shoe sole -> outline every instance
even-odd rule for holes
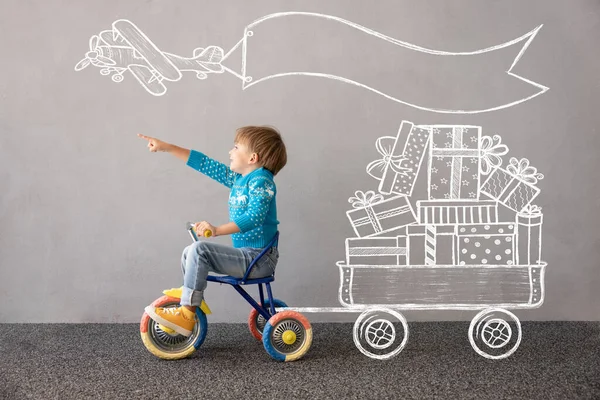
[[[152,306],[146,306],[145,311],[150,317],[152,319],[156,322],[164,326],[173,330],[179,334],[187,337],[191,336],[193,332],[177,325],[161,317],[155,312],[155,308]]]

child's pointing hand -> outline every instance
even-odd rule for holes
[[[141,134],[136,134],[141,138],[146,139],[148,142],[148,147],[150,152],[161,152],[168,151],[169,144],[158,139],[146,136]]]

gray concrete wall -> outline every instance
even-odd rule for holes
[[[339,307],[340,274],[335,262],[345,259],[345,240],[356,235],[345,212],[353,209],[348,200],[356,190],[377,190],[379,182],[365,172],[367,164],[381,157],[374,145],[379,136],[396,136],[402,120],[419,125],[479,125],[483,136],[500,135],[510,151],[502,157],[505,167],[510,157],[527,158],[545,177],[536,186],[542,191],[534,201],[544,212],[542,258],[547,264],[542,307],[514,312],[523,320],[600,320],[597,169],[600,58],[597,50],[599,3],[591,1],[452,1],[328,1],[209,2],[205,1],[88,1],[56,1],[4,1],[0,27],[0,322],[133,322],[139,320],[144,306],[160,295],[162,289],[181,285],[180,254],[190,240],[184,228],[185,221],[207,220],[216,224],[227,222],[228,191],[167,154],[150,154],[137,132],[202,151],[226,163],[235,128],[250,124],[272,124],[280,129],[288,147],[289,163],[277,177],[281,259],[274,288],[275,296],[296,307]],[[243,38],[245,27],[265,15],[287,11],[303,11],[335,16],[372,30],[366,31],[333,19],[288,17],[257,24],[247,46],[246,70],[254,79],[284,72],[326,73],[344,77],[347,81],[299,75],[266,80],[243,89],[242,80],[229,71],[199,79],[187,71],[179,81],[162,81],[166,93],[154,97],[127,69],[118,84],[93,64],[76,73],[74,66],[87,54],[90,39],[122,18],[132,22],[162,51],[190,58],[195,47],[220,46],[226,53]],[[206,294],[215,322],[244,322],[250,307],[228,286],[210,285]],[[439,309],[406,311],[409,320],[471,320],[475,310],[450,311]],[[427,198],[427,161],[416,178],[411,204]],[[310,314],[311,321],[354,320],[355,315],[330,312]],[[242,75],[242,46],[222,63],[232,71]],[[542,25],[536,35],[495,51],[477,52],[517,39]],[[373,31],[422,48],[412,50],[373,35]],[[501,205],[506,221],[513,221],[515,215]],[[526,81],[504,73],[518,60],[512,71]],[[511,291],[498,286],[500,296]],[[230,243],[226,236],[216,241]]]

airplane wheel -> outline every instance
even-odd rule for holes
[[[118,82],[116,83],[123,81],[124,78],[123,75],[119,74],[114,74],[116,75],[113,75],[111,79],[115,82]]]
[[[198,307],[196,313],[197,320],[191,336],[187,337],[174,333],[168,333],[162,330],[159,324],[154,321],[148,314],[144,312],[140,324],[140,333],[143,343],[149,352],[160,358],[170,360],[181,359],[189,356],[195,352],[201,345],[205,339],[207,332],[207,318],[203,311]],[[167,296],[163,296],[151,303],[155,307],[174,307],[179,306],[180,299]]]

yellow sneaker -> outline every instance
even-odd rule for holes
[[[176,298],[181,299],[183,286],[182,287],[163,290],[163,294],[167,295],[168,296]],[[206,315],[210,315],[212,313],[209,307],[203,299],[200,308]],[[165,332],[170,333],[170,332],[165,331]]]
[[[192,320],[185,317],[181,307],[172,307],[162,308],[160,307],[156,308],[150,305],[145,308],[145,312],[155,321],[163,327],[171,329],[177,333],[187,337],[191,336],[191,335],[196,322],[195,316]]]

